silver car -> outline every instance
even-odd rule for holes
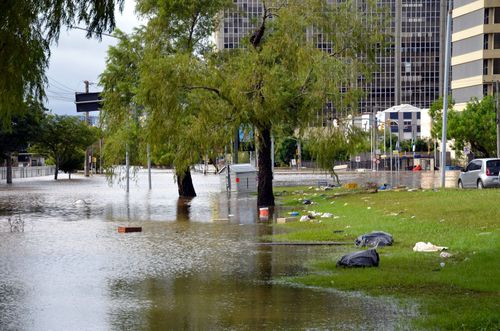
[[[480,189],[490,187],[500,187],[499,177],[500,165],[500,159],[496,158],[485,158],[481,159],[475,159],[470,162],[467,166],[460,174],[458,181],[458,188],[464,188],[471,187]]]

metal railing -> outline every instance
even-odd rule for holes
[[[12,167],[12,178],[25,178],[45,176],[49,176],[54,174],[55,170],[55,166],[31,166],[29,167]],[[5,181],[7,174],[7,167],[0,167],[0,179]]]

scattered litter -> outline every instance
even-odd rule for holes
[[[442,219],[438,222],[442,222],[441,223],[445,221],[445,219]]]
[[[449,248],[447,247],[441,246],[437,246],[429,242],[425,243],[426,242],[417,242],[413,248],[413,251],[418,252],[434,252],[439,251],[446,250]]]
[[[393,244],[393,238],[391,234],[381,231],[375,231],[370,233],[359,236],[355,241],[356,246],[360,247],[367,246],[377,247],[378,246],[388,246]]]
[[[352,226],[348,225],[344,228],[352,228],[350,227]]]
[[[347,206],[348,205],[347,201],[345,204],[344,202],[344,206]]]
[[[302,217],[301,215],[300,222],[305,222],[310,220],[311,219],[309,215],[303,215]]]
[[[344,188],[349,189],[354,189],[358,188],[358,184],[356,183],[346,183],[345,185],[344,183]]]
[[[490,232],[482,232],[477,235],[483,236],[481,235],[489,235],[492,233]]]
[[[321,218],[329,218],[333,217],[333,214],[329,213],[323,213],[321,216]]]
[[[335,216],[332,218],[337,219],[341,218],[339,217],[341,216]]]
[[[343,230],[334,230],[333,233],[342,233],[345,231]]]
[[[378,186],[378,190],[385,190],[390,189],[390,185],[385,183],[379,187]]]
[[[282,218],[277,218],[277,222],[278,224],[282,224],[296,221],[298,220],[297,217],[280,217]]]
[[[323,213],[314,211],[310,211],[309,214],[310,217],[313,218],[320,216],[322,216]]]
[[[416,216],[414,215],[412,215],[411,218],[412,219],[416,218]]]
[[[443,262],[442,263],[441,261],[440,266],[442,269],[445,265],[445,263]]]
[[[372,208],[370,206],[366,208],[369,210]]]
[[[304,199],[302,203],[306,205],[311,204],[311,200],[305,199]]]
[[[299,212],[293,211],[294,212],[289,212],[289,215],[294,216],[299,216]]]
[[[91,203],[89,202],[88,202],[83,199],[78,199],[80,200],[77,200],[73,203],[76,205],[87,205]]]
[[[330,201],[330,204],[334,204],[335,202],[336,201],[332,201],[331,203]]]
[[[337,263],[337,267],[341,266],[346,267],[377,267],[379,264],[379,255],[375,249],[370,249],[368,250],[360,251],[348,254],[343,256]]]
[[[443,258],[449,258],[453,256],[453,255],[447,252],[444,252],[444,251],[440,253],[440,257]]]
[[[231,214],[228,214],[228,217],[233,217],[235,215]]]

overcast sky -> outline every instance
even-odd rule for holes
[[[47,76],[49,83],[47,90],[48,101],[45,106],[54,113],[59,114],[76,114],[76,107],[74,103],[74,96],[75,92],[84,92],[84,85],[83,81],[86,80],[95,84],[90,86],[90,92],[102,90],[98,85],[98,77],[105,67],[105,60],[108,47],[117,43],[117,39],[105,36],[102,37],[102,41],[95,39],[89,39],[85,38],[86,32],[81,30],[63,30],[60,36],[59,43],[52,45],[51,50],[50,66],[47,72]],[[134,12],[135,0],[126,0],[123,13],[116,13],[116,27],[128,34],[132,32],[134,27],[138,27],[140,23]],[[90,115],[96,115],[94,112]]]

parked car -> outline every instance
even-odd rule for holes
[[[469,162],[466,168],[461,171],[458,181],[458,188],[464,188],[471,187],[480,189],[490,187],[500,187],[499,175],[500,169],[500,159],[496,158],[484,158],[480,159],[475,159]]]

